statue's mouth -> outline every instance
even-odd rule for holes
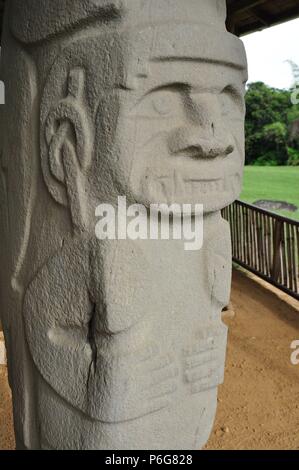
[[[174,203],[181,203],[183,198],[185,203],[192,202],[196,200],[200,203],[200,199],[206,196],[234,192],[238,191],[241,181],[241,177],[240,173],[236,173],[210,178],[206,178],[201,175],[195,175],[189,176],[175,172],[171,175],[156,176],[152,175],[147,177],[147,189],[152,188],[160,198],[162,202],[168,201]]]
[[[187,187],[186,192],[189,193],[192,199],[198,194],[202,195],[214,193],[221,193],[225,191],[225,180],[223,179],[206,180],[202,179],[193,179],[185,180],[185,183]]]

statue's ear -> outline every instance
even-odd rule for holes
[[[62,205],[70,207],[72,214],[78,214],[77,211],[83,203],[82,199],[85,195],[82,185],[84,184],[84,173],[89,167],[91,163],[93,143],[92,127],[88,116],[86,112],[84,100],[84,83],[85,81],[84,70],[80,68],[75,68],[69,72],[67,79],[67,92],[66,97],[61,99],[56,105],[52,106],[46,116],[44,123],[42,123],[42,168],[45,181],[49,191],[53,198]]]

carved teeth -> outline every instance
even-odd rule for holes
[[[224,180],[220,179],[218,180],[211,180],[207,181],[193,180],[186,181],[187,185],[192,188],[192,195],[196,196],[196,194],[205,194],[224,191]]]
[[[229,176],[224,179],[221,178],[217,179],[203,180],[199,179],[183,179],[179,173],[175,172],[170,176],[148,176],[146,182],[146,188],[148,192],[150,188],[155,189],[155,193],[158,195],[161,202],[172,202],[177,199],[191,200],[198,197],[198,195],[207,195],[217,193],[221,193],[232,188],[235,191],[239,185],[240,178],[238,174]]]

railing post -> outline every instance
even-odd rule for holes
[[[276,220],[274,228],[273,252],[273,259],[271,273],[271,277],[274,282],[278,282],[279,276],[281,272],[281,261],[280,257],[281,251],[281,246],[283,239],[283,222],[280,220]]]

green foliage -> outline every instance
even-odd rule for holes
[[[289,137],[290,126],[292,122],[299,117],[299,105],[293,105],[291,101],[291,91],[272,88],[261,82],[249,83],[246,98],[247,111],[245,128],[246,134],[246,163],[253,165],[268,165],[272,166],[292,164],[296,159],[294,155],[299,149],[299,140],[290,142]],[[294,149],[293,153],[290,149]]]
[[[257,158],[252,164],[254,166],[279,166],[278,162],[276,160],[276,153],[273,151],[269,151],[265,153]]]
[[[288,122],[292,123],[294,121],[298,119],[299,119],[299,105],[292,105],[292,106],[288,112]]]
[[[299,166],[299,149],[295,149],[290,147],[288,147],[288,154],[289,156],[288,161],[288,165],[291,166]],[[299,185],[299,180],[298,183]]]

